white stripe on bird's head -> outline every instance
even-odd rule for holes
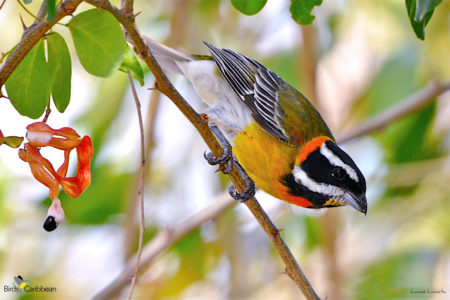
[[[350,166],[346,164],[336,155],[327,147],[326,143],[325,143],[321,146],[320,151],[320,153],[327,158],[331,165],[343,168],[348,175],[352,179],[356,182],[360,182],[357,174],[355,170]]]
[[[309,189],[310,191],[318,193],[329,196],[333,199],[340,199],[345,192],[340,188],[329,184],[317,182],[309,177],[307,173],[299,166],[295,166],[292,172],[294,178],[297,183],[302,185]]]

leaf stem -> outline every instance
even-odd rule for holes
[[[28,10],[24,4],[19,0],[17,0],[17,3],[31,16],[36,20],[40,22],[41,20],[42,22],[42,19],[37,17],[37,16],[33,14],[30,10]]]

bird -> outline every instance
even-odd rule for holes
[[[349,155],[337,145],[336,141],[327,125],[319,113],[303,94],[282,79],[275,73],[255,60],[231,49],[221,49],[203,41],[211,55],[189,55],[146,37],[147,46],[162,68],[180,73],[190,81],[196,92],[208,107],[204,114],[212,131],[218,139],[224,150],[222,157],[215,157],[211,152],[204,156],[210,164],[219,164],[227,167],[221,169],[225,173],[229,172],[233,165],[243,174],[247,187],[244,192],[239,193],[234,189],[230,194],[235,198],[243,202],[254,196],[256,186],[276,198],[301,207],[316,209],[348,205],[365,214],[367,213],[366,182],[363,174]]]

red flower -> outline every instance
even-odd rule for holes
[[[90,184],[91,180],[90,163],[93,152],[93,145],[91,140],[89,136],[84,136],[78,146],[76,147],[78,160],[77,169],[74,177],[65,177],[65,175],[60,180],[61,185],[64,190],[69,196],[73,198],[77,198]],[[67,172],[67,167],[64,172],[65,173]],[[58,171],[58,173],[62,168],[62,166]]]
[[[27,132],[26,137],[30,144],[36,147],[50,146],[58,149],[65,150],[71,150],[75,147],[80,143],[80,137],[74,129],[66,127],[59,129],[53,129],[45,123],[41,122],[37,122],[31,124],[27,126]]]
[[[59,129],[54,129],[42,122],[38,122],[28,125],[26,137],[29,141],[24,145],[24,149],[19,149],[19,156],[23,161],[28,162],[33,176],[40,182],[49,188],[49,196],[53,202],[43,227],[48,231],[54,230],[64,219],[64,213],[58,198],[60,185],[69,196],[76,199],[91,183],[90,163],[93,153],[93,145],[89,136],[80,137],[74,129],[66,127]],[[49,160],[45,159],[41,154],[38,147],[46,147],[47,145],[64,151],[64,162],[56,171]],[[77,152],[77,169],[74,177],[67,177],[70,152],[75,148]]]

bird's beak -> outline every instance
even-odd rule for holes
[[[348,192],[346,192],[343,196],[343,198],[346,203],[362,213],[366,214],[367,210],[367,203],[366,199],[365,194],[360,195],[362,196],[357,196],[352,193]]]

